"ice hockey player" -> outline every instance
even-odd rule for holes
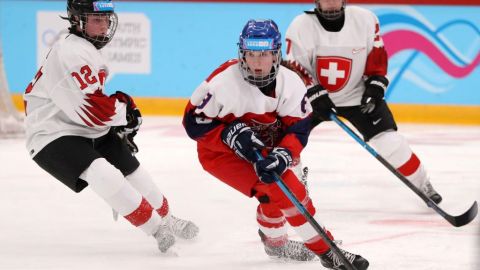
[[[402,135],[397,132],[397,126],[393,116],[384,99],[384,95],[389,82],[387,78],[387,56],[380,33],[378,18],[369,10],[354,6],[346,7],[346,0],[315,0],[315,9],[298,16],[291,23],[286,34],[288,65],[300,74],[308,88],[307,94],[313,108],[313,123],[312,127],[323,121],[330,121],[329,115],[333,108],[339,115],[345,117],[363,136],[364,140],[370,143],[374,149],[417,187],[436,203],[440,203],[442,198],[433,188],[429,180],[427,173],[417,155],[411,150],[407,141]]]
[[[312,260],[318,256],[326,267],[332,269],[343,269],[336,255],[332,252],[305,218],[274,182],[273,173],[280,174],[286,184],[303,204],[311,215],[315,217],[315,208],[298,176],[293,172],[293,168],[300,159],[300,153],[307,143],[311,121],[311,107],[306,97],[306,88],[301,79],[294,72],[280,65],[281,57],[281,35],[275,22],[271,20],[249,20],[240,34],[238,46],[238,58],[224,63],[196,88],[185,110],[183,123],[189,136],[196,141],[199,161],[206,171],[226,184],[248,197],[255,197],[259,202],[257,209],[257,221],[260,227],[259,233],[267,254],[272,257],[302,261]],[[369,262],[359,255],[343,251],[348,259],[359,269],[367,269]],[[288,239],[286,223],[289,223],[302,239],[304,243]],[[265,159],[259,160],[256,155],[256,151],[261,151]]]
[[[155,238],[161,251],[165,252],[175,243],[175,236],[188,239],[195,237],[198,232],[198,227],[190,221],[180,219],[172,215],[166,198],[160,191],[149,174],[132,154],[129,146],[136,148],[134,144],[130,144],[142,121],[141,115],[132,98],[125,93],[118,91],[110,96],[104,95],[104,85],[109,71],[99,51],[114,37],[118,21],[112,1],[67,0],[67,19],[70,23],[69,34],[61,38],[53,46],[36,75],[25,91],[27,148],[34,161],[42,168],[72,190],[78,193],[88,186],[110,206],[133,225]],[[127,139],[120,139],[119,134]]]

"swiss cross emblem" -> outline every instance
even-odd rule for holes
[[[347,58],[331,56],[318,56],[317,59],[317,77],[321,85],[326,88],[328,92],[335,92],[339,91],[344,88],[348,81],[351,73],[352,60]]]

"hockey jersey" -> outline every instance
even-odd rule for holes
[[[268,96],[261,92],[259,88],[246,82],[241,73],[238,60],[230,60],[221,66],[196,88],[185,110],[183,123],[188,135],[197,142],[199,158],[202,164],[210,162],[208,156],[214,156],[223,152],[231,153],[231,149],[224,144],[221,139],[221,133],[225,126],[237,119],[249,125],[261,140],[270,148],[278,146],[287,148],[291,151],[294,158],[298,160],[301,151],[307,143],[310,130],[310,116],[312,109],[306,97],[306,88],[301,79],[294,72],[281,66],[276,77],[276,85],[273,96]]]
[[[111,126],[117,126],[126,125],[126,105],[120,102],[114,97],[110,97],[104,94],[104,85],[108,74],[108,70],[104,60],[99,51],[89,42],[85,39],[69,33],[61,38],[51,49],[32,82],[28,85],[24,95],[26,117],[25,121],[27,142],[27,148],[32,158],[47,144],[60,137],[70,135],[91,138],[97,138],[107,133]]]
[[[367,77],[374,75],[386,76],[388,61],[380,34],[378,18],[369,10],[354,6],[348,6],[345,10],[345,19],[343,28],[338,32],[330,32],[324,29],[315,14],[308,13],[297,16],[292,22],[287,30],[286,36],[287,50],[287,59],[290,63],[301,75],[308,88],[315,85],[320,84],[327,89],[330,98],[336,106],[352,106],[359,105],[365,88],[364,81]]]

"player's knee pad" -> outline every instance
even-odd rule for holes
[[[151,176],[142,166],[139,166],[134,172],[126,176],[126,178],[135,189],[139,191],[142,195],[146,195],[150,193],[155,185]]]
[[[142,195],[131,186],[122,175],[122,173],[106,160],[104,158],[100,158],[93,161],[91,165],[84,171],[80,177],[89,183],[90,188],[101,197],[113,208],[123,216],[130,213],[140,206],[142,199]]]
[[[406,139],[402,135],[395,131],[390,131],[386,132],[383,132],[377,135],[369,141],[379,154],[388,161],[396,168],[402,165],[410,159],[412,152],[410,148]]]
[[[104,158],[100,158],[94,160],[86,170],[81,174],[80,178],[86,181],[92,189],[103,197],[108,197],[118,192],[121,188],[125,181],[125,179],[120,171],[117,169]]]

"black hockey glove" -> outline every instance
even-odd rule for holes
[[[361,100],[360,111],[365,114],[369,114],[373,112],[378,104],[383,98],[387,87],[389,82],[387,78],[383,76],[372,76],[366,80],[365,85],[366,88]]]
[[[132,154],[133,155],[135,155],[137,152],[138,154],[138,146],[135,144],[134,139],[135,134],[136,136],[136,131],[129,133],[117,133],[118,136],[122,139],[129,149]]]
[[[142,122],[142,117],[140,112],[133,100],[129,95],[120,91],[116,91],[116,93],[112,95],[116,98],[121,102],[126,104],[126,115],[127,125],[123,126],[116,127],[116,132],[126,134],[135,134],[139,129]]]
[[[256,162],[257,158],[255,152],[256,150],[260,150],[264,147],[264,143],[259,139],[256,136],[249,126],[238,120],[236,120],[226,127],[224,129],[221,134],[222,141],[229,147],[241,158],[252,163]]]
[[[261,181],[268,184],[275,182],[274,174],[276,173],[280,176],[292,165],[293,159],[291,153],[288,149],[280,147],[275,147],[268,155],[265,159],[257,161],[254,165],[255,172]]]
[[[312,106],[313,112],[313,116],[314,120],[320,121],[330,121],[330,114],[335,106],[331,100],[328,95],[327,90],[320,85],[317,85],[312,87],[307,90],[307,96]]]

